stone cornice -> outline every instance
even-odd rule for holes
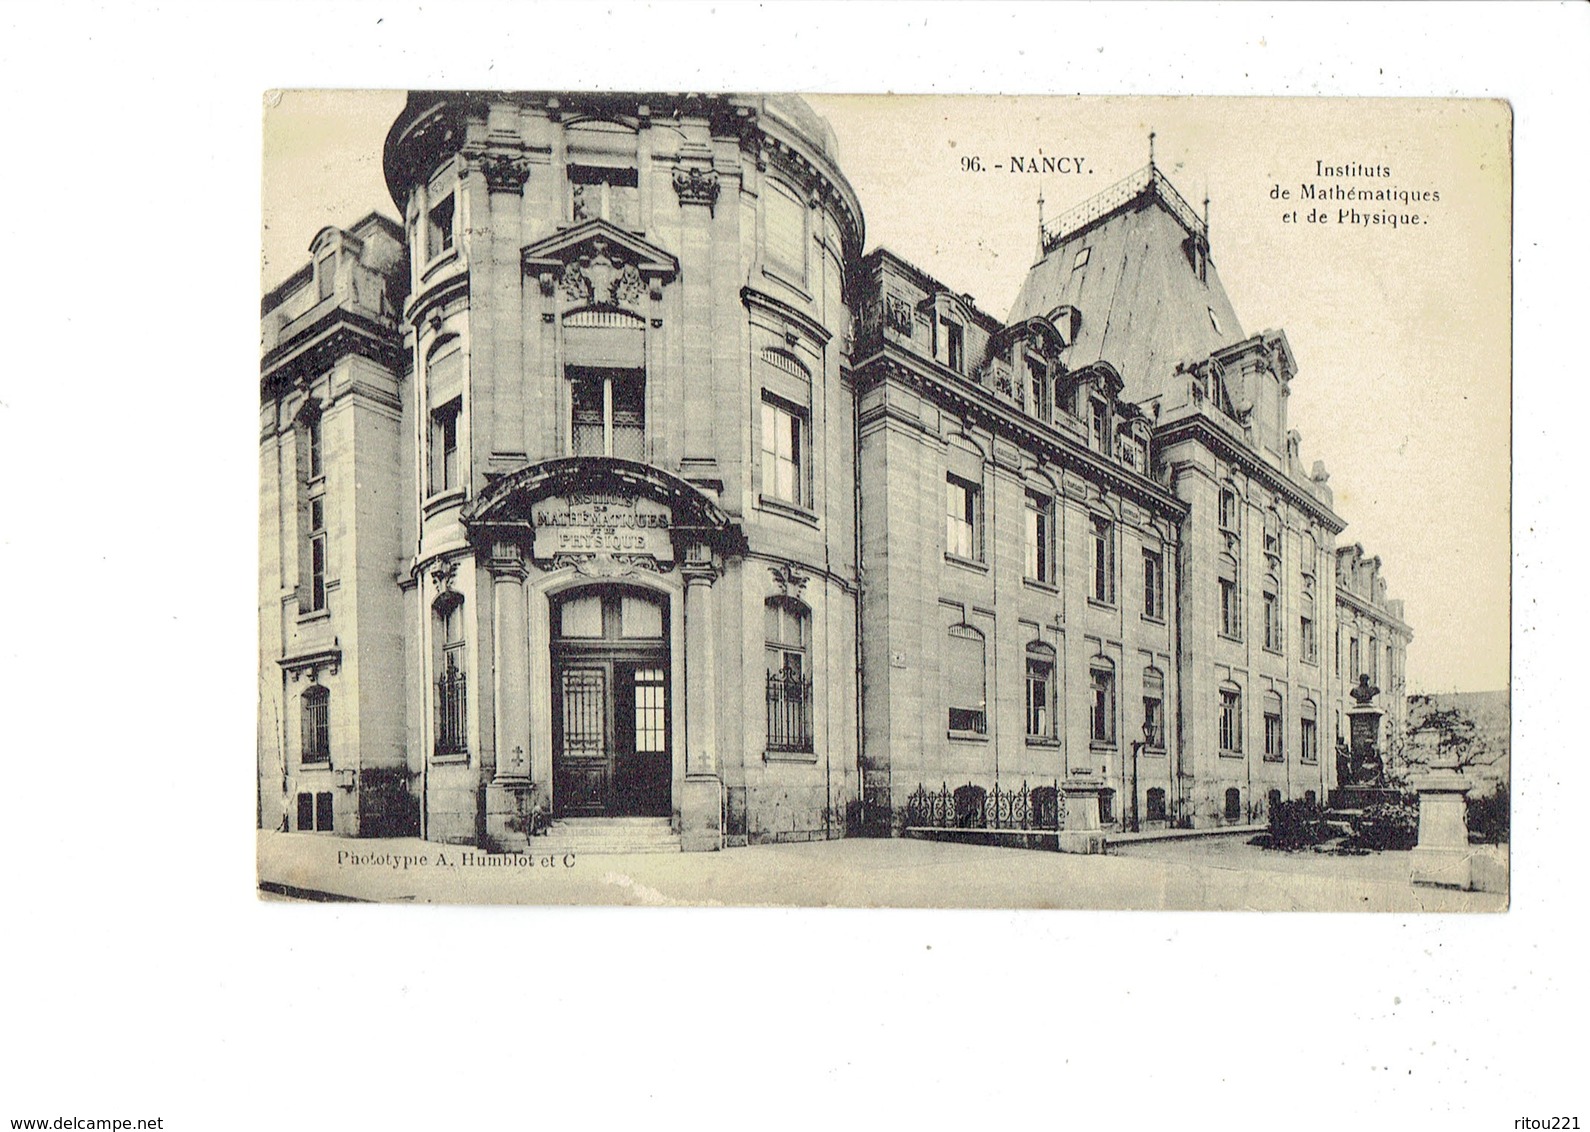
[[[1040,456],[1153,511],[1179,521],[1188,514],[1188,505],[1155,481],[1107,461],[1066,434],[1031,418],[997,400],[989,390],[971,383],[934,364],[933,370],[919,357],[891,343],[884,343],[877,351],[854,366],[859,394],[873,381],[901,380],[936,401],[949,404],[957,411],[994,432],[996,436],[1015,437],[1017,443]]]
[[[1154,441],[1157,450],[1163,451],[1167,446],[1186,440],[1198,442],[1225,459],[1240,466],[1246,475],[1261,482],[1269,490],[1280,494],[1296,507],[1307,513],[1334,535],[1346,528],[1346,521],[1304,488],[1265,461],[1250,449],[1227,434],[1202,415],[1194,415],[1171,423],[1155,430]]]
[[[813,339],[819,348],[825,347],[833,334],[821,324],[792,305],[750,286],[741,288],[740,295],[743,303],[748,307],[760,308],[796,325],[805,333]]]
[[[351,355],[364,356],[397,373],[403,373],[407,359],[400,336],[395,329],[343,307],[339,306],[266,354],[261,360],[261,393],[263,401],[301,378],[311,379],[328,370],[341,358]]]
[[[1335,589],[1337,603],[1348,606],[1364,616],[1389,626],[1405,636],[1411,641],[1414,633],[1407,624],[1384,609],[1375,605],[1361,596],[1338,585]]]
[[[427,313],[433,309],[439,312],[455,299],[468,297],[470,286],[470,273],[466,270],[446,275],[413,295],[407,305],[404,316],[406,321],[417,327]]]

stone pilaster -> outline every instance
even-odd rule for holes
[[[685,581],[686,772],[680,799],[681,847],[687,851],[718,850],[722,844],[722,788],[717,769],[716,731],[717,687],[712,588],[719,572],[707,546],[688,547],[682,571]]]
[[[528,809],[533,803],[530,765],[529,656],[525,565],[519,546],[500,543],[494,546],[488,565],[493,585],[496,773],[487,788],[487,830],[490,844],[501,849],[523,849],[528,843]]]

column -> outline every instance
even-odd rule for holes
[[[686,851],[712,851],[722,847],[722,793],[716,758],[716,718],[717,702],[714,621],[712,607],[712,587],[719,573],[708,547],[699,545],[688,548],[682,570],[685,582],[686,773],[680,796],[681,847]]]

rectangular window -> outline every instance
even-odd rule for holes
[[[1143,615],[1154,620],[1163,620],[1165,616],[1164,603],[1164,570],[1162,553],[1146,549],[1143,552]]]
[[[318,497],[309,502],[309,610],[318,611],[326,608],[327,543],[325,525],[325,506],[323,498]]]
[[[570,454],[577,456],[612,456],[639,462],[645,460],[645,384],[643,371],[570,366],[568,370],[570,385]]]
[[[1154,750],[1163,750],[1165,746],[1164,717],[1164,676],[1158,669],[1151,667],[1145,670],[1143,688],[1144,743],[1147,748]]]
[[[1164,744],[1163,731],[1163,703],[1160,698],[1145,695],[1143,699],[1143,712],[1145,735],[1145,746],[1154,750],[1162,749]]]
[[[1317,646],[1316,631],[1314,622],[1309,616],[1302,616],[1300,620],[1300,642],[1303,658],[1306,662],[1313,663],[1317,662]]]
[[[305,432],[308,454],[308,475],[312,479],[323,475],[322,424],[321,418],[317,415],[309,418],[305,424]]]
[[[617,226],[627,228],[639,228],[639,201],[637,172],[634,168],[571,165],[568,170],[570,185],[570,216],[575,223],[593,219],[604,219]]]
[[[329,792],[321,792],[316,794],[315,801],[315,827],[318,832],[332,832],[334,828],[334,816],[333,795]]]
[[[1113,671],[1096,665],[1090,672],[1091,705],[1090,716],[1090,737],[1093,743],[1103,745],[1113,745],[1115,741],[1115,688]]]
[[[1301,721],[1301,761],[1305,763],[1316,763],[1318,759],[1318,747],[1317,724],[1314,719],[1306,718]]]
[[[1277,652],[1282,651],[1284,644],[1284,631],[1279,600],[1274,592],[1266,590],[1263,596],[1264,604],[1265,648]]]
[[[805,481],[805,464],[803,436],[805,425],[803,414],[764,397],[762,404],[761,437],[761,494],[766,497],[779,499],[802,507],[808,503]]]
[[[1264,718],[1264,754],[1266,759],[1272,761],[1280,761],[1284,759],[1284,729],[1282,717],[1278,711],[1266,710]]]
[[[666,696],[664,670],[660,668],[637,668],[633,674],[634,692],[635,749],[637,753],[664,753],[667,749]]]
[[[950,474],[947,478],[946,503],[946,555],[971,561],[982,561],[982,544],[980,522],[980,490],[977,486]]]
[[[1240,753],[1242,749],[1241,703],[1241,691],[1234,689],[1221,689],[1220,694],[1219,737],[1220,747],[1223,752]]]
[[[1236,532],[1240,532],[1240,514],[1238,497],[1234,491],[1228,488],[1223,488],[1220,495],[1219,506],[1219,525],[1224,530]]]
[[[1356,683],[1362,673],[1360,643],[1358,638],[1353,637],[1349,639],[1349,672],[1346,676],[1350,682]]]
[[[297,823],[296,828],[300,831],[312,831],[314,827],[314,796],[307,792],[297,794]]]
[[[958,323],[945,319],[944,324],[946,335],[948,357],[947,361],[948,367],[958,373],[965,373],[964,340],[963,327]]]
[[[432,495],[455,489],[461,485],[460,475],[458,443],[458,423],[461,412],[462,398],[455,398],[432,411],[430,437],[430,491]]]
[[[1053,662],[1041,657],[1028,656],[1026,662],[1026,733],[1029,738],[1053,739],[1052,708]]]
[[[1097,517],[1092,520],[1093,557],[1092,570],[1092,596],[1095,601],[1106,604],[1113,604],[1115,595],[1113,525],[1109,520]]]
[[[427,221],[427,255],[433,259],[453,249],[454,240],[455,197],[450,193],[429,211]]]
[[[807,267],[807,209],[796,197],[779,185],[768,182],[769,191],[766,195],[766,241],[767,257],[770,262],[790,274],[798,281],[804,281]]]
[[[1053,547],[1054,515],[1053,501],[1048,497],[1029,491],[1026,495],[1025,518],[1025,576],[1030,579],[1046,583],[1054,582],[1054,551]]]

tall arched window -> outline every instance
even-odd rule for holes
[[[1279,583],[1275,575],[1269,573],[1263,581],[1264,631],[1264,648],[1280,653],[1284,648],[1284,624]]]
[[[812,679],[809,662],[810,617],[806,606],[792,598],[774,597],[765,603],[765,623],[767,742],[769,750],[807,752],[812,750]]]
[[[1243,748],[1242,693],[1240,686],[1228,680],[1219,688],[1219,743],[1222,754],[1240,754]]]
[[[329,762],[330,756],[329,725],[329,690],[323,686],[311,685],[301,696],[302,751],[300,760],[304,763],[316,763]]]
[[[986,678],[984,637],[975,629],[963,623],[949,627],[945,664],[945,689],[948,712],[948,730],[953,733],[986,735]]]
[[[436,687],[436,732],[435,751],[437,755],[467,754],[467,683],[464,608],[462,596],[449,593],[439,598],[434,607],[434,623]]]
[[[1300,760],[1305,763],[1318,763],[1317,708],[1315,702],[1311,699],[1304,699],[1300,711]]]

